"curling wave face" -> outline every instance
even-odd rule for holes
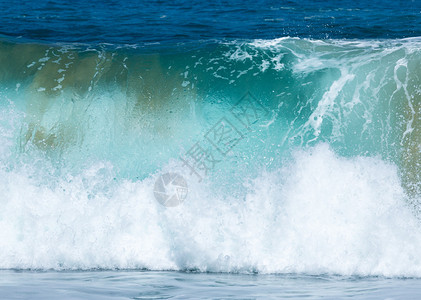
[[[294,38],[190,44],[171,48],[145,48],[139,47],[19,44],[3,40],[0,45],[0,140],[0,250],[0,268],[82,269],[99,268],[135,268],[238,272],[292,272],[400,276],[421,276],[421,230],[419,222],[420,172],[421,41],[417,39],[378,41],[311,40]],[[216,161],[201,180],[181,161],[197,144],[209,139],[209,134],[222,119],[230,123],[242,138],[230,147],[215,152]],[[154,199],[153,188],[155,180],[161,173],[171,171],[181,173],[188,183],[188,197],[183,204],[173,208],[165,208]],[[236,107],[245,96],[265,113],[254,119],[235,118]]]

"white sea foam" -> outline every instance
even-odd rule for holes
[[[376,158],[339,158],[327,145],[321,144],[314,148],[296,152],[294,160],[284,167],[270,173],[266,172],[244,185],[245,197],[238,198],[214,192],[213,188],[205,182],[200,183],[187,173],[183,173],[189,183],[189,196],[183,204],[175,208],[164,208],[153,197],[153,183],[158,174],[139,182],[115,181],[112,164],[98,163],[79,175],[60,180],[53,184],[41,178],[31,178],[29,172],[1,170],[0,191],[0,268],[82,269],[97,268],[146,268],[156,270],[175,270],[196,269],[202,271],[281,273],[292,272],[400,276],[421,276],[421,230],[419,222],[407,207],[395,166]]]

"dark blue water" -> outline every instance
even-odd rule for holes
[[[246,1],[237,0],[227,1],[218,0],[212,1],[189,0],[161,1],[154,0],[146,1],[80,1],[24,1],[12,0],[0,2],[0,34],[15,37],[53,42],[62,41],[68,42],[117,43],[144,43],[157,42],[161,43],[216,39],[270,39],[286,36],[306,37],[319,39],[332,38],[399,38],[421,36],[421,1],[416,0],[328,1],[297,0],[283,1],[264,0]]]

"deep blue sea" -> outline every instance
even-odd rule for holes
[[[24,39],[30,39],[35,42],[45,41],[53,43],[59,42],[96,44],[100,43],[129,44],[166,43],[172,44],[191,42],[198,44],[208,41],[213,41],[247,39],[274,39],[286,36],[317,39],[395,39],[421,36],[421,1],[411,0],[384,1],[380,0],[330,1],[312,0],[273,1],[267,0],[244,1],[236,0],[226,1],[220,0],[210,1],[186,0],[164,1],[157,0],[147,1],[36,1],[23,1],[11,0],[1,2],[0,33],[8,37],[18,37]]]
[[[10,1],[0,1],[0,299],[412,299],[421,298],[421,1],[330,1],[179,1]]]

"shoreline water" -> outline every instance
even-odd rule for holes
[[[347,299],[351,298],[366,299],[385,299],[406,300],[417,299],[421,291],[420,279],[406,278],[358,277],[295,274],[273,275],[256,275],[209,273],[159,272],[149,271],[73,271],[59,272],[7,271],[1,270],[0,275],[0,293],[4,299],[19,299],[26,298],[47,300],[48,299],[150,299],[265,299],[293,298],[320,299]]]

